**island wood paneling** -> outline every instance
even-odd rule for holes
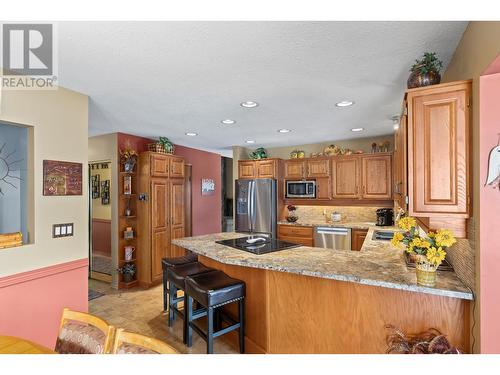
[[[469,302],[465,300],[353,283],[225,264],[200,256],[200,261],[246,283],[246,353],[384,353],[386,349],[387,324],[392,324],[409,333],[415,333],[434,327],[445,333],[452,344],[466,351],[469,351]],[[233,332],[220,338],[237,348],[237,335]]]

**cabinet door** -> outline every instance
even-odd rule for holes
[[[336,157],[332,159],[332,170],[333,174],[332,189],[332,194],[333,198],[338,198],[351,199],[359,197],[359,158],[355,156],[352,157],[349,156],[345,157]]]
[[[277,161],[275,160],[261,160],[256,162],[257,168],[257,177],[260,178],[273,178],[271,179],[277,178]]]
[[[151,258],[151,276],[153,281],[157,281],[162,279],[162,266],[161,262],[163,257],[169,256],[170,251],[170,247],[169,230],[162,230],[160,231],[153,231],[151,244],[152,248]]]
[[[372,155],[361,157],[362,163],[362,171],[361,175],[362,185],[362,198],[367,199],[392,199],[392,159],[391,155],[383,155],[377,156]]]
[[[331,199],[331,180],[328,176],[323,178],[316,178],[316,199]]]
[[[184,226],[180,226],[182,227],[172,227],[171,234],[171,238],[173,241],[173,239],[185,237],[185,233]],[[171,256],[174,257],[185,256],[186,252],[184,249],[178,246],[171,244]]]
[[[400,207],[406,211],[407,209],[406,205],[407,187],[407,116],[403,115],[400,119],[399,128],[395,133],[395,137],[393,161],[393,197]]]
[[[468,217],[468,200],[469,196],[468,177],[469,110],[470,84],[458,84],[445,89],[431,89],[416,93],[409,94],[408,99],[409,110],[408,125],[408,152],[409,192],[410,200],[409,207],[410,215],[419,216],[429,216],[429,214],[445,216],[450,213],[464,217]]]
[[[184,180],[171,180],[170,184],[171,186],[171,219],[170,224],[173,226],[184,226],[184,216],[185,212],[184,205]]]
[[[321,177],[329,177],[330,175],[330,160],[329,158],[327,159],[311,159],[307,161],[307,176],[312,178]]]
[[[351,233],[351,247],[353,251],[357,251],[361,250],[363,244],[367,234],[368,230],[364,229],[353,229]]]
[[[183,158],[175,157],[170,157],[170,177],[173,178],[184,178],[185,163]]]
[[[303,160],[286,160],[285,163],[285,179],[291,180],[296,179],[302,180],[305,177],[306,162]]]
[[[256,177],[256,162],[254,161],[239,161],[239,178],[244,179],[252,179]]]
[[[150,162],[151,176],[154,177],[168,177],[169,175],[169,160],[168,156],[159,154],[152,154],[150,157]]]

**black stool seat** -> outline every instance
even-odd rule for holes
[[[195,300],[206,307],[212,307],[225,304],[231,301],[236,300],[245,296],[245,283],[240,280],[232,278],[223,272],[221,271],[216,271],[205,274],[201,274],[186,278],[185,285],[185,291]]]
[[[179,257],[167,257],[162,259],[162,269],[165,270],[171,267],[189,263],[196,262],[198,261],[198,256],[195,254],[191,253],[187,255]]]
[[[214,339],[234,330],[239,330],[239,340],[240,352],[244,353],[244,337],[245,294],[246,290],[244,282],[233,278],[221,271],[212,271],[191,276],[187,276],[185,280],[185,289],[184,300],[186,312],[185,343],[189,348],[192,344],[192,330],[195,330],[207,343],[207,353],[213,353],[213,343]],[[234,320],[231,316],[224,311],[224,305],[229,304],[234,302],[238,302],[238,321]],[[206,315],[207,317],[207,332],[203,331],[194,321]],[[200,313],[193,311],[193,302],[195,301],[205,307],[206,312]],[[223,322],[230,325],[223,326]]]
[[[198,257],[195,253],[189,252],[186,256],[176,257],[168,257],[162,258],[163,282],[163,301],[164,311],[167,311],[168,307],[167,295],[169,292],[167,276],[167,271],[169,268],[181,265],[198,261]]]
[[[178,289],[185,290],[185,281],[187,277],[212,271],[216,271],[212,268],[207,267],[199,262],[193,262],[169,268],[167,272],[167,277],[168,281],[176,285]]]

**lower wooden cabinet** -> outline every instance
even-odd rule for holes
[[[278,227],[278,239],[311,247],[314,246],[313,231],[313,227],[305,227],[294,225],[287,225],[279,224]]]
[[[361,250],[363,244],[367,234],[368,230],[366,229],[352,229],[351,234],[351,248],[353,251],[357,251]]]

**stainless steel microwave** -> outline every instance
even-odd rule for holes
[[[286,198],[316,198],[316,182],[313,180],[306,180],[302,181],[286,181],[286,189],[285,194]]]

